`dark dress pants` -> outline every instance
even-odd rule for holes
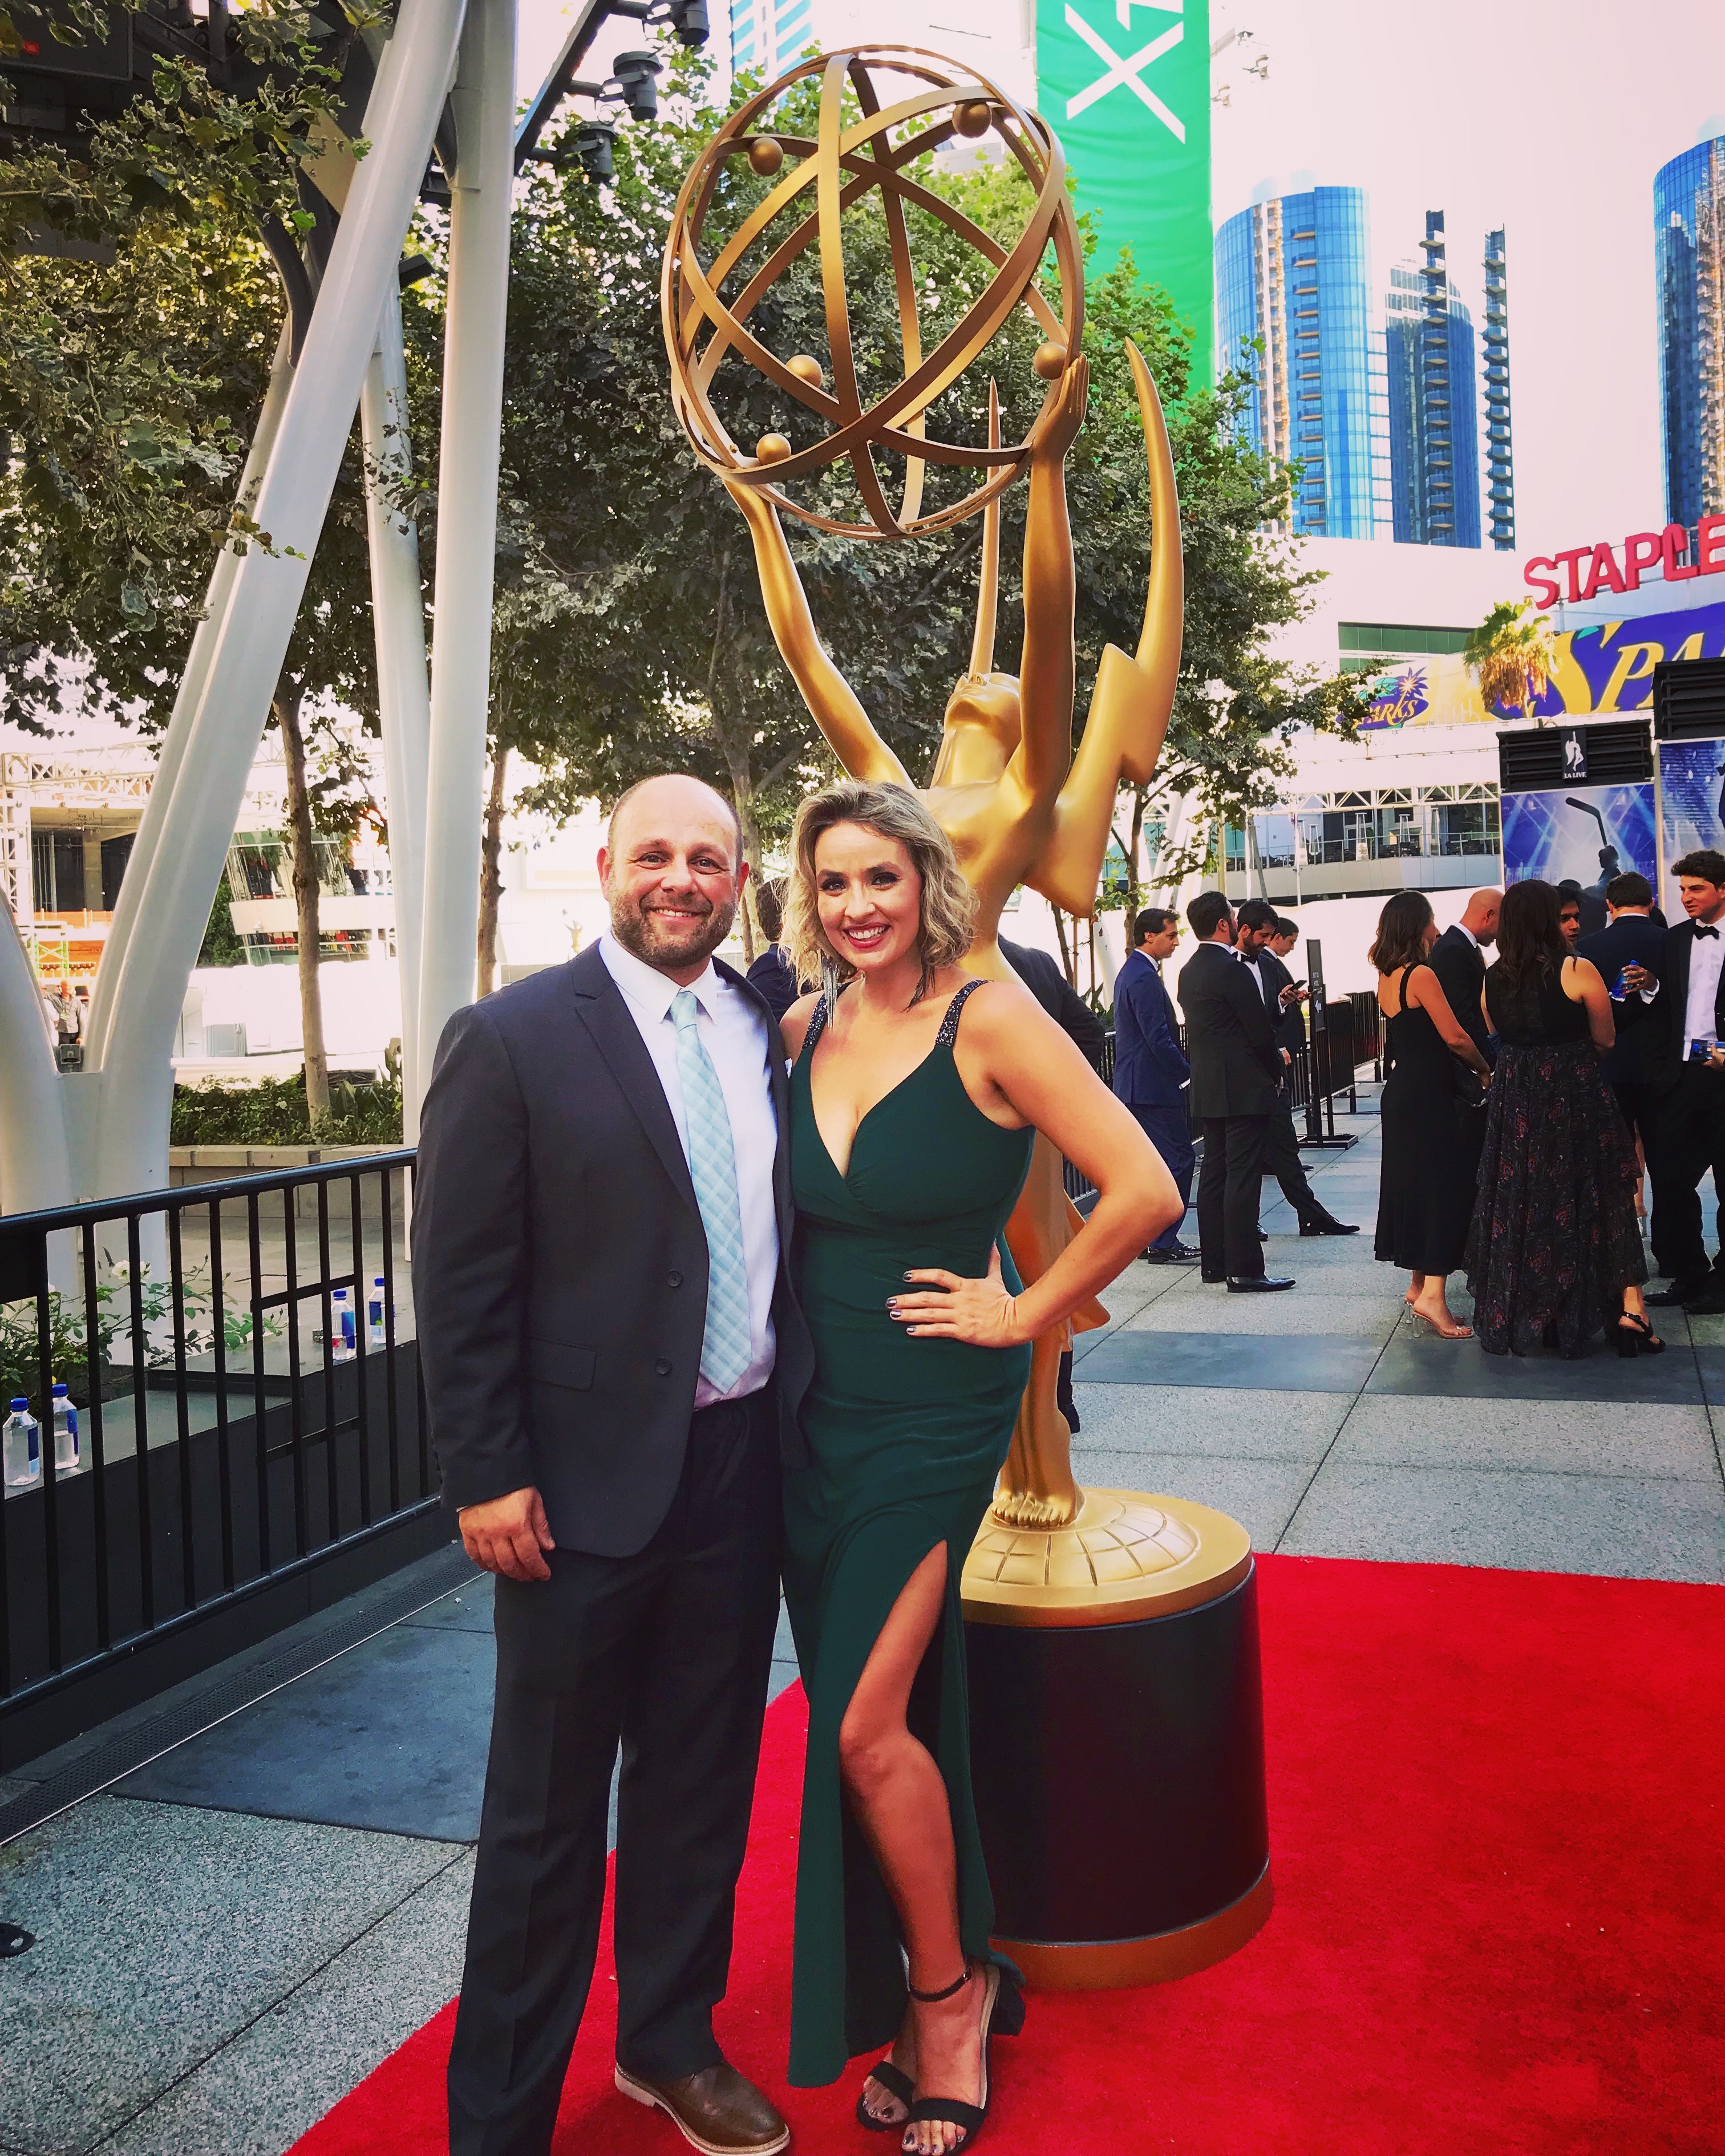
[[[1697,1185],[1710,1168],[1718,1194],[1725,1201],[1725,1072],[1686,1062],[1672,1086],[1644,1105],[1642,1134],[1652,1182],[1651,1244],[1662,1273],[1673,1281],[1699,1283],[1711,1271],[1704,1240],[1702,1207]]]
[[[1265,1270],[1258,1228],[1260,1194],[1271,1117],[1266,1116],[1203,1118],[1204,1150],[1197,1198],[1202,1274],[1205,1279],[1259,1277]]]
[[[621,1743],[614,1929],[620,2065],[650,2081],[675,2080],[718,2061],[711,2013],[726,1989],[736,1881],[744,1854],[776,1624],[782,1528],[776,1413],[772,1390],[700,1411],[692,1418],[685,1471],[667,1517],[644,1552],[626,1559],[553,1550],[549,1583],[496,1582],[497,1690],[463,1981],[448,2078],[450,2156],[546,2156],[593,1973],[605,1885],[608,1799],[613,1766]]]
[[[1183,1101],[1176,1106],[1131,1104],[1131,1111],[1168,1168],[1182,1201],[1183,1214],[1158,1237],[1153,1248],[1172,1249],[1180,1239],[1184,1209],[1189,1205],[1196,1155],[1191,1136],[1188,1110]]]
[[[1291,1095],[1284,1087],[1276,1110],[1268,1120],[1265,1170],[1276,1178],[1281,1194],[1302,1224],[1322,1214],[1325,1209],[1310,1186],[1301,1160],[1293,1122]]]

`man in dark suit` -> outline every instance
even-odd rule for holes
[[[1202,892],[1186,909],[1199,945],[1181,973],[1178,993],[1185,1019],[1193,1111],[1201,1121],[1204,1152],[1197,1196],[1203,1279],[1226,1282],[1230,1291],[1256,1292],[1291,1288],[1293,1279],[1266,1277],[1256,1222],[1271,1117],[1277,1109],[1276,1083],[1283,1065],[1274,1040],[1274,1024],[1259,985],[1234,952],[1235,922],[1226,900],[1219,892]]]
[[[1016,943],[1002,936],[997,936],[998,948],[1046,1014],[1065,1031],[1094,1067],[1097,1068],[1106,1039],[1106,1028],[1091,1007],[1067,981],[1060,966],[1048,952]]]
[[[1496,939],[1502,894],[1493,888],[1471,892],[1458,924],[1442,932],[1428,957],[1453,1014],[1489,1064],[1494,1058],[1491,1036],[1481,1004],[1487,960],[1486,953]]]
[[[1294,1058],[1305,1044],[1305,1026],[1292,975],[1274,947],[1284,924],[1267,901],[1249,899],[1238,911],[1236,949],[1250,975],[1257,982],[1272,1020],[1275,1043],[1281,1062],[1277,1107],[1270,1122],[1266,1166],[1276,1178],[1285,1199],[1294,1209],[1302,1237],[1357,1234],[1358,1225],[1341,1223],[1328,1212],[1311,1187],[1303,1166],[1292,1120],[1292,1074]]]
[[[754,894],[756,915],[768,944],[749,967],[746,978],[767,1004],[774,1020],[779,1019],[800,995],[800,986],[782,942],[784,882],[783,878],[762,879]]]
[[[1645,1152],[1651,1120],[1643,1057],[1647,1028],[1664,964],[1667,931],[1651,921],[1652,890],[1645,878],[1631,870],[1613,878],[1605,892],[1610,925],[1579,940],[1576,956],[1589,959],[1598,968],[1612,998],[1617,1039],[1601,1065],[1602,1074],[1613,1089],[1631,1135],[1639,1138]],[[1662,1247],[1662,1222],[1653,1222],[1652,1247],[1656,1262]]]
[[[727,1982],[736,1881],[744,1852],[778,1608],[781,1462],[805,1459],[797,1416],[814,1357],[783,1261],[792,1229],[783,1044],[762,1000],[711,955],[730,930],[746,871],[730,805],[692,778],[648,780],[619,802],[598,864],[613,926],[594,948],[456,1014],[445,1029],[424,1106],[413,1224],[413,1291],[431,1433],[467,1553],[496,1576],[497,1691],[464,1976],[448,2077],[451,2156],[546,2156],[593,1969],[605,1881],[608,1785],[621,1741],[615,1915],[619,2090],[665,2112],[697,2148],[762,2156],[784,2147],[789,2130],[767,2097],[722,2060],[711,2021]]]
[[[1454,1016],[1489,1065],[1496,1060],[1496,1040],[1482,1009],[1481,999],[1489,948],[1496,940],[1502,895],[1496,889],[1481,889],[1471,893],[1459,922],[1441,932],[1427,958]],[[1464,1105],[1459,1119],[1469,1182],[1476,1181],[1486,1124],[1484,1089],[1476,1079],[1457,1065]]]
[[[1183,1205],[1189,1204],[1195,1158],[1186,1099],[1191,1070],[1179,1041],[1173,1007],[1161,974],[1161,964],[1173,953],[1179,936],[1178,916],[1169,910],[1153,907],[1141,910],[1133,919],[1133,947],[1116,980],[1114,990],[1116,1053],[1112,1088],[1148,1136],[1172,1174]],[[1158,1265],[1189,1263],[1200,1255],[1179,1238],[1184,1213],[1142,1254],[1147,1261]]]
[[[1649,1110],[1647,1146],[1660,1264],[1671,1286],[1646,1300],[1662,1306],[1681,1306],[1692,1315],[1725,1314],[1725,1259],[1707,1260],[1698,1183],[1711,1168],[1717,1193],[1725,1196],[1725,855],[1702,849],[1681,858],[1673,867],[1686,919],[1667,931],[1661,975],[1643,1031],[1643,1075]]]

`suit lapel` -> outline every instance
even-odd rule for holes
[[[639,1120],[679,1194],[698,1217],[698,1207],[680,1138],[656,1070],[634,1019],[596,946],[572,963],[571,975],[578,1012],[598,1050]]]

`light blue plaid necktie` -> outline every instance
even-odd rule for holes
[[[673,998],[670,1011],[675,1024],[678,1070],[682,1090],[690,1168],[709,1251],[708,1296],[700,1373],[717,1392],[728,1393],[748,1368],[752,1351],[748,1291],[732,1128],[718,1075],[697,1029],[698,1001],[692,990],[682,989]]]

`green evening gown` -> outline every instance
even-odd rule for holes
[[[882,1626],[916,1566],[942,1542],[948,1551],[945,1616],[912,1691],[911,1724],[937,1758],[947,1786],[956,1845],[962,1941],[968,1956],[986,1957],[993,1909],[972,1800],[960,1574],[1010,1443],[1031,1358],[1028,1348],[998,1349],[909,1336],[886,1308],[909,1268],[936,1266],[972,1277],[984,1275],[1028,1171],[1034,1133],[998,1127],[971,1101],[956,1068],[952,1045],[972,982],[954,994],[931,1054],[862,1119],[841,1178],[813,1116],[809,1067],[827,1014],[819,1005],[792,1075],[790,1095],[797,1286],[816,1349],[816,1373],[803,1414],[813,1464],[786,1476],[785,1591],[810,1712],[798,1860],[789,2081],[800,2087],[834,2081],[852,2056],[891,2041],[907,1995],[896,1912],[841,1788],[837,1743],[842,1718]],[[1019,1286],[1002,1246],[1009,1287]]]

